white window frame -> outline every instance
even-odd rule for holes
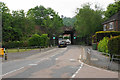
[[[112,22],[110,23],[109,24],[109,29],[113,29],[113,22]]]
[[[108,26],[104,25],[104,31],[108,30],[105,28]]]

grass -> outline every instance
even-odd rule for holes
[[[7,49],[6,51],[7,53],[11,53],[22,52],[33,50],[37,50],[35,49],[18,49],[20,50],[16,49]]]

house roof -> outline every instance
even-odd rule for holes
[[[115,14],[108,19],[101,24],[105,24],[116,20],[120,20],[119,16],[120,18],[120,11],[117,11],[119,12]]]

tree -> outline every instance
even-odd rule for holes
[[[37,25],[42,25],[43,23],[43,19],[47,16],[47,12],[48,13],[46,8],[43,6],[36,6],[36,7],[29,9],[29,11],[27,13],[27,17],[31,18],[31,20],[32,18],[34,22],[35,21]]]
[[[98,9],[94,10],[90,8],[90,4],[85,4],[82,8],[78,9],[78,14],[77,12],[76,19],[77,19],[75,23],[75,27],[77,35],[80,37],[85,37],[85,39],[89,38],[89,36],[90,36],[96,32],[97,31],[102,29],[102,25],[101,24],[103,20],[102,17],[103,13],[101,9]]]
[[[108,6],[106,11],[105,12],[105,17],[108,18],[109,18],[113,15],[119,11],[120,11],[120,1],[116,1],[116,2],[112,4],[108,4],[110,5]]]
[[[40,29],[42,29],[42,33],[44,31],[45,34],[49,34],[49,36],[52,36],[52,34],[58,34],[62,31],[60,29],[63,25],[62,19],[60,17],[53,9],[49,8],[45,8],[42,6],[36,6],[36,7],[29,10],[27,14],[27,17],[33,20],[34,22],[35,20],[35,24],[38,25],[39,25]],[[41,32],[40,30],[39,33]]]
[[[74,24],[76,20],[76,18],[75,17],[71,18],[67,17],[65,17],[64,16],[63,21],[64,26],[69,26],[67,27],[74,26]]]

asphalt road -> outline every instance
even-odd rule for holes
[[[44,52],[33,55],[19,59],[15,60],[11,60],[6,62],[3,62],[2,67],[2,77],[5,78],[82,78],[90,78],[88,77],[97,78],[118,78],[118,74],[117,72],[109,71],[102,69],[96,68],[83,63],[79,60],[80,56],[80,55],[84,54],[83,48],[80,46],[69,46],[65,48],[55,48],[45,51]],[[90,76],[87,76],[88,75]],[[98,76],[95,76],[96,75]]]

